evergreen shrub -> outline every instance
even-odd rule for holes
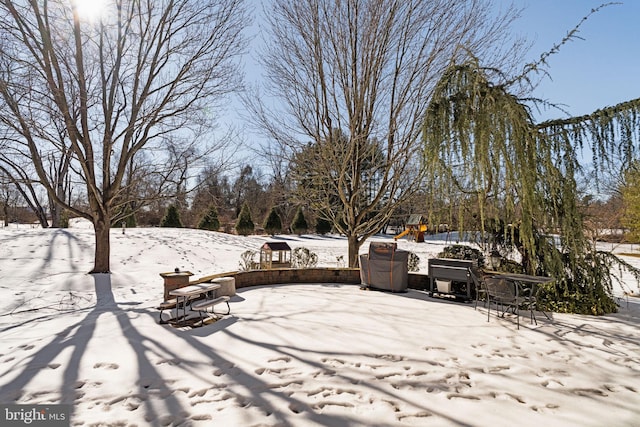
[[[217,208],[215,206],[211,205],[206,213],[198,224],[198,228],[211,231],[218,231],[220,227],[220,221],[219,221]]]
[[[408,261],[408,271],[411,272],[418,272],[420,268],[419,269],[420,260],[419,256],[415,253],[413,252],[409,252]]]
[[[308,225],[301,207],[297,211],[291,226],[292,231],[296,234],[299,235],[306,233],[308,229]]]
[[[167,210],[161,222],[160,226],[165,227],[182,228],[183,226],[180,217],[179,212],[175,205],[170,205]]]
[[[242,207],[236,223],[235,229],[239,235],[246,236],[254,232],[255,226],[252,220],[250,210],[246,202],[242,206]]]
[[[282,231],[282,224],[281,219],[274,206],[271,210],[265,221],[264,226],[265,231],[272,236]]]
[[[316,222],[316,226],[315,229],[317,234],[324,235],[330,233],[332,229],[333,224],[329,221],[323,218],[318,218]]]
[[[439,258],[447,258],[463,260],[467,260],[476,261],[478,268],[482,268],[485,263],[484,254],[478,249],[465,245],[460,245],[458,244],[445,247],[438,255]]]

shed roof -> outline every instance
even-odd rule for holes
[[[280,251],[290,251],[291,249],[287,243],[285,242],[265,242],[262,247],[261,249],[263,250]]]

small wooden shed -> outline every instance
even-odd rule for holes
[[[286,242],[265,242],[261,248],[260,253],[260,269],[285,268],[291,268],[291,249]]]

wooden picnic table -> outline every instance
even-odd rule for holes
[[[203,294],[206,294],[212,296],[213,292],[222,286],[218,283],[201,283],[190,285],[169,291],[169,294],[176,297],[176,315],[174,319],[176,321],[180,319],[179,314],[180,307],[182,306],[183,314],[182,319],[186,320],[186,307],[190,298]]]

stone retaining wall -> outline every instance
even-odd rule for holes
[[[237,271],[215,274],[190,281],[190,284],[209,282],[213,279],[223,277],[234,277],[236,289],[253,286],[294,283],[335,283],[360,284],[360,270],[357,268],[309,268],[305,269],[273,269],[265,270]],[[426,290],[429,288],[429,279],[427,275],[414,273],[408,273],[408,287],[413,289]]]

